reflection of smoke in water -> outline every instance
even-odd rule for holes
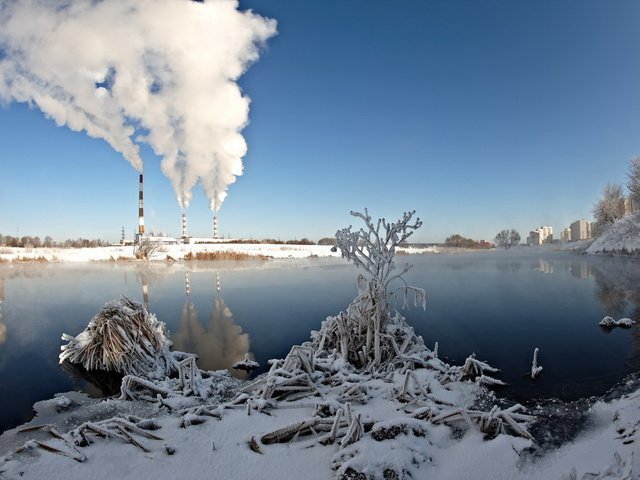
[[[217,294],[208,324],[204,327],[198,320],[198,314],[193,303],[189,300],[185,301],[182,312],[180,323],[177,330],[172,336],[174,349],[198,354],[198,367],[204,370],[228,369],[232,375],[238,378],[248,378],[250,373],[233,369],[232,367],[234,363],[243,359],[248,352],[249,359],[254,359],[253,355],[249,352],[250,342],[248,334],[243,332],[241,327],[234,323],[233,315],[220,296],[219,275],[216,275]]]

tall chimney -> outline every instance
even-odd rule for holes
[[[143,200],[143,174],[140,174],[139,179],[139,210],[138,214],[139,218],[138,227],[138,235],[141,236],[144,234],[144,223]]]
[[[218,222],[217,215],[214,214],[213,219],[213,238],[217,239],[219,238],[218,233]]]

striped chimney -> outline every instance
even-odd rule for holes
[[[213,218],[213,238],[217,239],[218,237],[219,239],[218,232],[218,220],[216,215],[214,215]]]
[[[139,179],[139,210],[138,214],[139,218],[138,232],[139,236],[144,234],[144,222],[143,199],[143,176],[144,175],[140,174]]]

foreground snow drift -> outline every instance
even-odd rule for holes
[[[633,254],[640,250],[640,219],[634,214],[630,214],[619,220],[610,226],[597,238],[593,242],[585,251],[591,254],[614,253],[628,255]]]

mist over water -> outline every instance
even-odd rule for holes
[[[176,348],[198,353],[200,369],[225,369],[248,354],[262,365],[258,373],[268,369],[267,359],[284,357],[292,346],[308,340],[310,331],[318,328],[325,317],[343,311],[357,294],[355,282],[358,270],[339,259],[310,259],[302,261],[217,262],[183,265],[67,264],[0,266],[0,291],[5,292],[0,307],[3,341],[0,345],[0,430],[30,419],[32,403],[69,390],[82,390],[98,396],[113,386],[114,378],[84,378],[80,372],[65,371],[58,364],[62,332],[77,335],[106,301],[125,295],[144,303],[165,323]],[[451,363],[461,364],[470,353],[502,370],[497,376],[510,384],[496,393],[517,400],[556,397],[566,400],[602,394],[632,372],[640,371],[640,328],[604,330],[597,325],[603,315],[628,316],[640,321],[640,264],[635,260],[590,257],[530,250],[515,252],[488,252],[460,255],[398,256],[396,263],[410,262],[415,266],[407,276],[408,283],[427,289],[427,310],[411,309],[401,312],[430,347],[438,340],[440,357]],[[540,348],[539,362],[545,368],[535,383],[529,378],[533,349]]]

